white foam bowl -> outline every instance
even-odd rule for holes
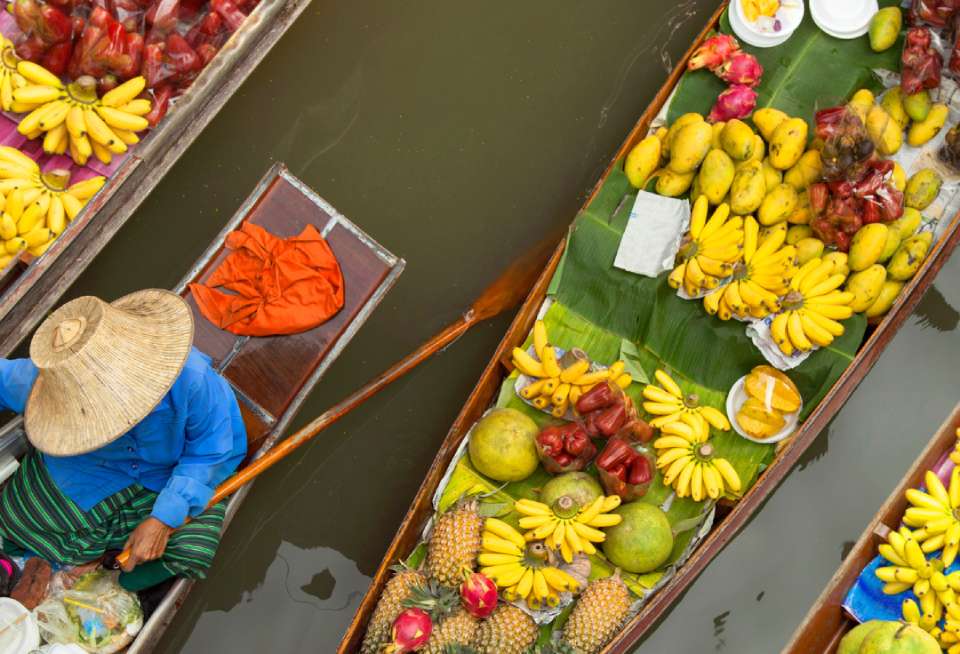
[[[844,0],[840,2],[836,0],[810,0],[810,6],[811,16],[818,27],[827,34],[840,39],[850,39],[857,38],[867,33],[872,17],[880,9],[877,0]]]
[[[40,647],[40,640],[38,626],[31,612],[20,603],[10,598],[0,598],[0,628],[3,632],[0,636],[0,651],[4,654],[27,654]]]
[[[777,15],[782,28],[779,32],[759,29],[748,21],[743,10],[742,0],[734,0],[728,13],[731,25],[737,37],[751,46],[762,48],[773,47],[785,43],[801,23],[804,16],[804,5],[803,0],[786,0],[786,6],[782,6]]]
[[[736,418],[737,411],[749,397],[745,389],[745,382],[746,376],[739,379],[731,388],[727,396],[726,407],[727,416],[734,430],[741,436],[755,443],[766,444],[776,443],[785,439],[794,433],[799,422],[799,415],[803,408],[802,403],[800,408],[795,412],[784,415],[785,425],[780,431],[768,438],[762,439],[748,435],[739,425]]]

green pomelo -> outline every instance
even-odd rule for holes
[[[568,472],[560,475],[552,479],[543,486],[539,500],[545,504],[551,505],[562,496],[570,497],[578,506],[582,507],[587,505],[603,494],[603,489],[595,478],[585,472]]]
[[[838,647],[837,654],[859,654],[860,648],[865,638],[877,627],[885,623],[879,620],[872,620],[859,625],[847,633],[840,642]]]
[[[521,481],[534,472],[539,464],[535,441],[539,429],[533,420],[518,410],[507,408],[499,408],[491,411],[477,422],[473,429],[468,447],[471,462],[475,468],[483,474],[497,481]]]
[[[941,654],[941,648],[934,638],[920,627],[900,622],[886,622],[879,625],[866,636],[857,654]]]
[[[633,502],[621,506],[613,512],[623,517],[622,522],[606,530],[606,539],[603,544],[603,552],[614,565],[629,572],[638,573],[646,573],[657,569],[667,560],[672,550],[674,540],[670,524],[665,513],[659,507],[643,502]]]

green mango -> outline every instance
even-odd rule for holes
[[[932,103],[928,91],[924,89],[913,95],[908,95],[903,98],[903,105],[906,112],[910,119],[916,122],[920,122],[925,121],[931,109]]]
[[[861,646],[865,638],[876,628],[883,624],[883,621],[876,620],[872,620],[857,626],[848,632],[841,640],[836,654],[858,654]]]

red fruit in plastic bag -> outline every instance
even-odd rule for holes
[[[881,217],[884,222],[890,222],[902,216],[904,212],[904,196],[902,192],[888,183],[880,187],[877,191],[874,196],[880,207]]]
[[[62,75],[67,70],[73,50],[73,43],[68,41],[63,43],[55,44],[48,49],[41,58],[39,62],[44,68],[57,75]]]
[[[626,465],[623,463],[619,463],[606,470],[609,474],[621,480],[621,481],[625,481],[627,469]]]
[[[577,412],[581,415],[586,415],[598,409],[605,408],[613,404],[617,398],[612,387],[606,383],[599,383],[582,395],[578,400],[575,406]]]
[[[153,95],[153,104],[151,110],[145,117],[149,121],[150,125],[155,127],[162,119],[165,115],[169,107],[169,103],[173,96],[173,88],[169,85],[165,84],[152,89]]]
[[[477,618],[482,619],[488,617],[496,608],[498,600],[498,590],[496,584],[486,576],[477,571],[467,576],[460,589],[461,602],[468,613]]]
[[[550,447],[555,451],[559,451],[563,449],[563,429],[558,426],[550,426],[543,429],[537,437],[538,442],[545,447]]]
[[[864,224],[869,224],[881,222],[881,215],[879,206],[871,200],[867,199],[863,203],[862,207],[863,211],[863,217],[862,219]]]
[[[638,456],[630,463],[629,473],[626,481],[630,484],[636,485],[650,482],[652,478],[652,473],[649,461],[646,457]]]
[[[616,467],[630,461],[635,453],[626,442],[621,439],[611,439],[606,445],[596,461],[596,466],[600,469],[605,469],[612,472]]]
[[[844,252],[848,252],[850,247],[850,236],[842,232],[837,232],[833,242],[839,251]]]
[[[572,433],[568,434],[565,441],[565,450],[574,457],[579,456],[583,454],[591,444],[590,440],[586,434],[581,428]]]
[[[810,186],[808,190],[811,208],[816,213],[820,213],[825,210],[829,199],[829,188],[826,183],[819,182]]]
[[[908,31],[901,59],[902,64],[901,85],[903,92],[908,95],[913,95],[924,89],[930,89],[937,88],[940,84],[942,61],[941,55],[931,46],[932,36],[928,28],[916,27]]]
[[[166,48],[165,55],[178,73],[185,75],[202,69],[202,61],[197,53],[181,35],[175,33],[169,35],[166,42]]]
[[[203,67],[209,64],[212,59],[216,56],[218,50],[212,43],[201,43],[196,49],[197,52],[201,59]]]
[[[945,27],[951,18],[960,7],[960,3],[955,0],[913,0],[909,9],[908,18],[910,24],[917,24],[920,22],[925,22],[938,27]]]
[[[626,423],[627,418],[626,411],[626,407],[623,402],[619,402],[605,409],[597,418],[595,423],[601,435],[605,437],[610,437],[616,434]]]
[[[243,23],[246,18],[246,16],[237,6],[232,0],[211,0],[211,6],[223,19],[228,29],[232,32],[237,30]]]

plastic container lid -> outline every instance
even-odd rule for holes
[[[761,48],[775,47],[787,41],[801,23],[804,15],[804,4],[802,0],[785,0],[777,13],[777,18],[781,23],[782,29],[778,32],[760,29],[747,21],[743,9],[742,0],[734,0],[730,7],[728,15],[732,28],[738,38],[749,45]]]
[[[738,434],[746,439],[757,443],[766,444],[776,443],[783,440],[793,434],[799,422],[799,415],[803,405],[796,412],[784,415],[785,425],[780,431],[768,438],[762,439],[753,437],[745,433],[739,425],[736,418],[737,411],[748,398],[745,388],[745,382],[746,376],[739,379],[731,388],[728,394],[726,402],[726,412],[731,425]]]
[[[837,38],[850,39],[862,36],[869,30],[869,26],[873,16],[879,9],[877,0],[844,0],[840,2],[833,0],[810,0],[810,9],[812,18],[819,28],[826,33]]]
[[[4,654],[27,654],[40,647],[40,640],[38,626],[31,612],[26,609],[22,604],[10,598],[0,598],[0,651]]]

